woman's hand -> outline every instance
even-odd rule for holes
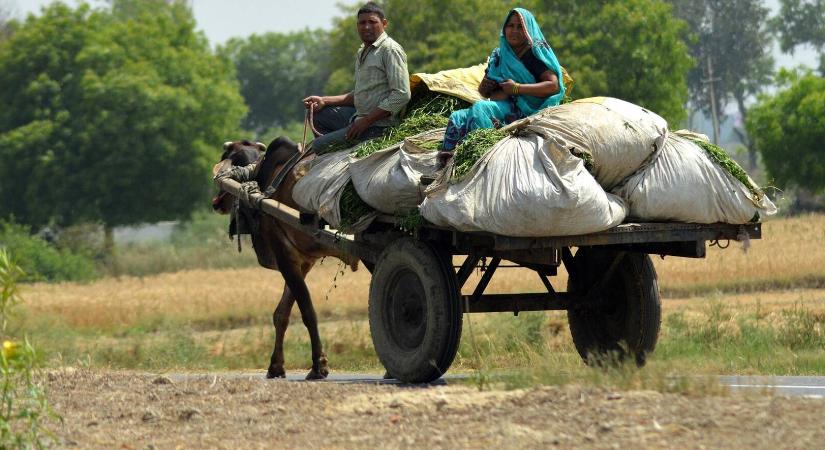
[[[519,84],[515,82],[515,81],[511,79],[508,79],[503,82],[499,84],[502,89],[502,91],[508,95],[516,95],[516,92],[514,92],[514,88]]]
[[[489,98],[493,92],[498,89],[498,84],[494,81],[487,78],[484,78],[481,82],[479,86],[479,93],[483,96]]]

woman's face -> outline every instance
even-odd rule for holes
[[[517,48],[522,46],[527,40],[527,36],[522,24],[520,17],[516,12],[510,16],[506,24],[504,32],[506,41],[509,43],[512,48]]]

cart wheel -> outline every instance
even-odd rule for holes
[[[661,319],[661,307],[655,269],[648,255],[639,253],[626,253],[611,277],[596,295],[600,297],[600,308],[568,309],[568,320],[575,347],[587,364],[596,365],[612,362],[621,362],[632,354],[638,367],[642,367],[646,361],[646,355],[654,350],[657,341]],[[574,258],[575,269],[569,271],[568,292],[586,292],[597,283],[608,270],[617,254],[613,251],[581,247]]]
[[[462,323],[462,315],[457,284],[449,256],[438,252],[428,244],[408,238],[401,238],[390,244],[380,256],[372,277],[369,296],[369,319],[372,338],[378,356],[390,376],[405,382],[420,383],[433,381],[445,373],[453,361],[459,345]]]

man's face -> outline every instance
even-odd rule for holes
[[[386,19],[381,19],[376,13],[364,13],[357,16],[357,28],[359,36],[364,43],[368,45],[374,43],[377,38],[383,33],[388,23]]]

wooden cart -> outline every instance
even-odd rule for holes
[[[405,382],[429,382],[442,376],[449,368],[458,351],[464,313],[566,310],[574,343],[582,358],[591,363],[606,358],[633,358],[640,367],[656,345],[661,319],[660,299],[656,273],[649,254],[703,259],[708,242],[761,238],[761,223],[747,225],[666,223],[627,223],[603,232],[565,237],[527,238],[460,232],[445,228],[425,225],[412,232],[401,231],[396,217],[380,216],[364,231],[350,236],[328,229],[318,216],[299,212],[278,202],[260,197],[256,202],[261,211],[314,238],[318,243],[357,256],[372,273],[369,295],[369,323],[376,352],[390,375]],[[509,261],[508,267],[523,267],[534,271],[547,290],[534,293],[485,294],[487,287],[503,261]],[[559,291],[550,281],[563,263],[569,275],[566,291]],[[240,184],[226,178],[220,184],[224,190],[237,196]],[[466,286],[467,280],[478,267],[484,273],[475,287]],[[465,256],[461,265],[454,266],[454,256]]]

